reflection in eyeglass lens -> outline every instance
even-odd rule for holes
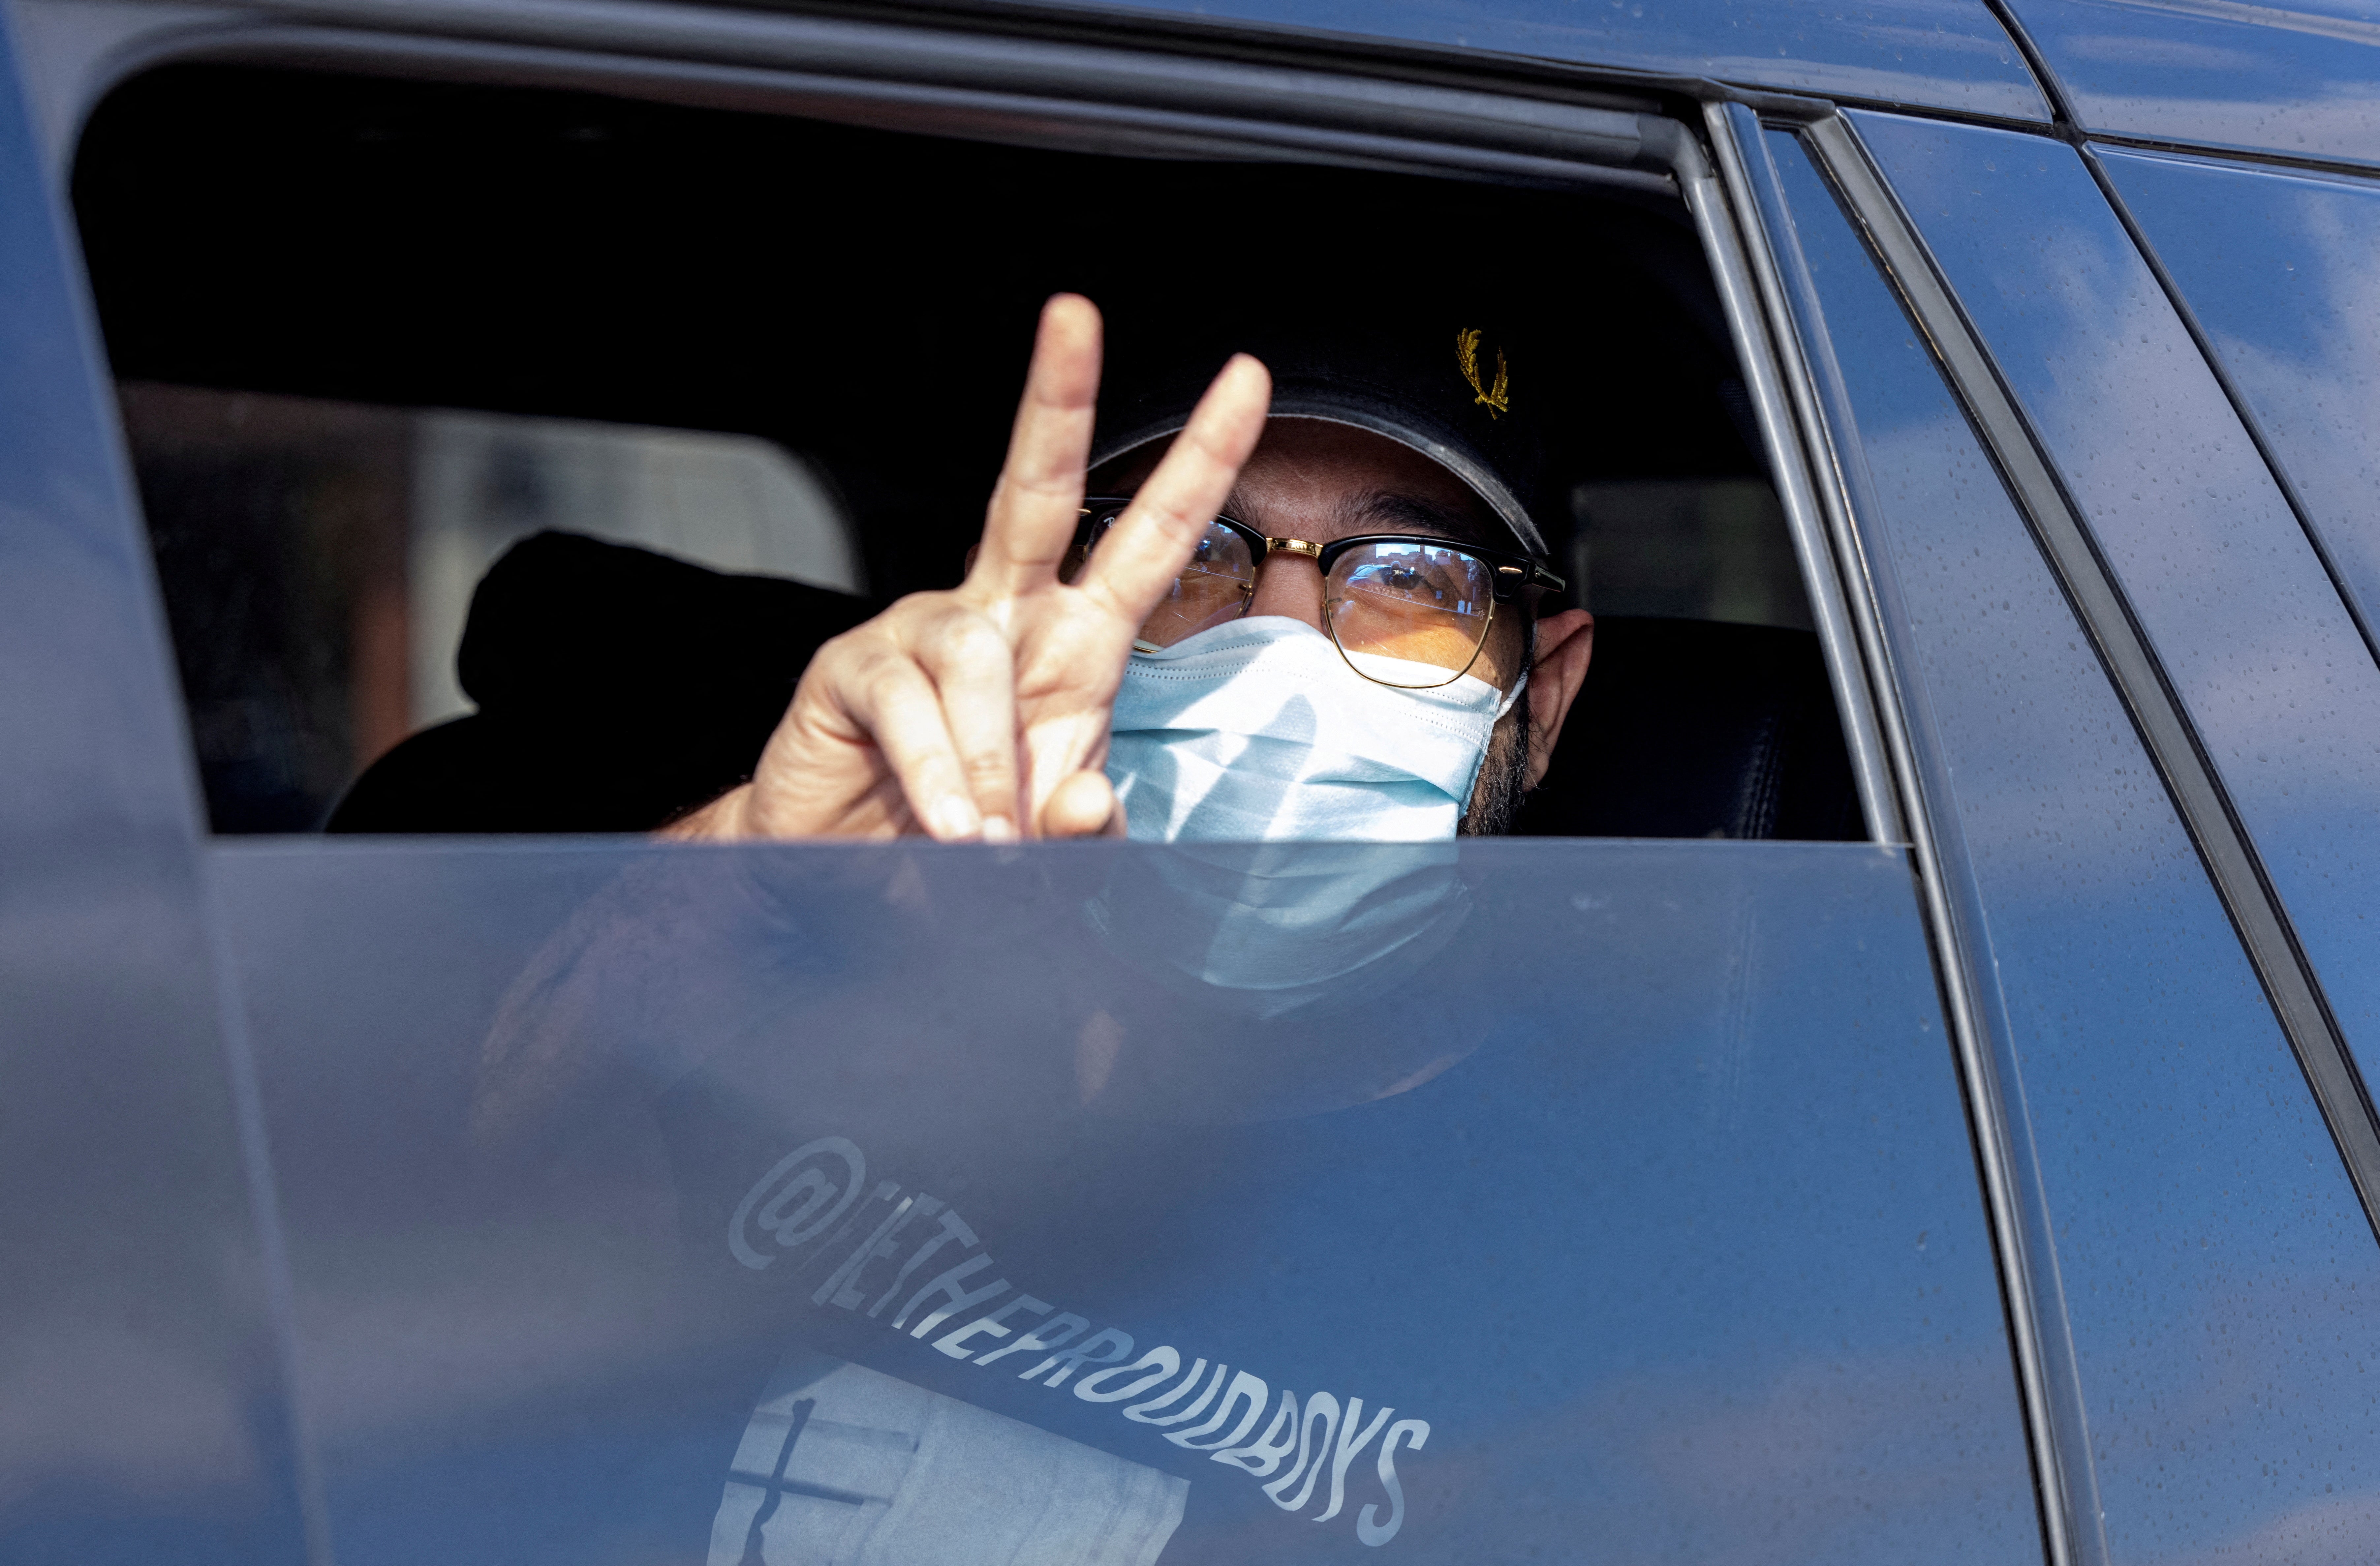
[[[1352,549],[1332,564],[1326,604],[1330,631],[1343,650],[1364,657],[1356,667],[1368,677],[1393,685],[1425,687],[1446,683],[1472,667],[1492,617],[1492,572],[1488,564],[1457,549],[1406,542],[1387,542]],[[1170,591],[1145,624],[1137,639],[1148,648],[1168,648],[1245,613],[1257,576],[1257,561],[1248,541],[1231,528],[1211,523]],[[1101,536],[1115,523],[1110,516],[1098,526]]]
[[[1380,543],[1354,549],[1333,564],[1326,609],[1331,631],[1344,651],[1419,665],[1408,674],[1386,668],[1357,666],[1369,676],[1390,684],[1422,686],[1442,683],[1470,667],[1487,633],[1492,612],[1491,577],[1487,564],[1457,550],[1409,543]]]
[[[1256,564],[1250,546],[1240,535],[1219,524],[1210,524],[1169,594],[1146,622],[1138,639],[1157,647],[1170,647],[1200,631],[1232,620],[1243,613],[1256,577]]]

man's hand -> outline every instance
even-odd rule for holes
[[[818,651],[763,754],[753,780],[668,829],[671,836],[729,838],[889,837],[924,832],[944,841],[1079,836],[1121,830],[1120,813],[1104,769],[1112,704],[1135,636],[1188,559],[1207,523],[1220,511],[1264,428],[1271,385],[1263,366],[1241,355],[1224,368],[1136,498],[1071,585],[1058,578],[1078,527],[1101,362],[1100,317],[1087,299],[1061,294],[1046,305],[1005,464],[990,501],[982,542],[964,584],[954,591],[914,594]]]

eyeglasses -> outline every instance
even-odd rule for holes
[[[1269,553],[1280,552],[1313,558],[1325,579],[1324,626],[1351,668],[1369,680],[1402,688],[1433,688],[1453,683],[1476,663],[1499,604],[1515,602],[1525,589],[1562,589],[1564,581],[1529,556],[1462,544],[1428,535],[1381,534],[1349,537],[1325,544],[1266,535],[1234,519],[1218,515],[1208,525],[1184,567],[1135,640],[1136,650],[1156,651],[1245,614],[1254,596],[1258,569]],[[1082,558],[1118,520],[1130,502],[1123,497],[1094,497],[1084,502],[1076,558]]]

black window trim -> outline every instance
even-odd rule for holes
[[[91,35],[96,59],[41,58],[42,68],[79,77],[67,122],[76,127],[110,89],[130,76],[169,62],[212,60],[583,89],[705,106],[793,114],[919,131],[1089,147],[1195,155],[1251,156],[1472,175],[1560,186],[1587,182],[1674,194],[1669,168],[1643,146],[1640,121],[1661,105],[1642,90],[1536,96],[1357,74],[1346,70],[1187,56],[1158,49],[1039,40],[825,16],[640,0],[269,0],[231,12],[153,6],[122,36]]]
[[[1980,904],[1943,768],[1920,737],[1932,732],[1922,683],[1901,677],[1885,628],[1899,604],[1888,561],[1864,546],[1858,518],[1876,515],[1841,372],[1821,331],[1803,332],[1798,322],[1824,321],[1762,133],[1767,121],[1801,130],[1811,146],[1813,126],[1841,123],[1831,103],[1769,104],[1759,114],[1743,105],[1713,105],[1710,130],[1731,183],[1754,213],[1766,300],[1791,351],[1797,414],[1813,446],[1827,453],[1826,504],[1846,577],[1861,584],[1855,603],[1873,682],[1897,698],[1882,718],[1907,819],[1921,897],[1958,1062],[1997,1260],[2035,1479],[2039,1523],[2049,1566],[2106,1566],[2107,1559],[2075,1357],[2008,1022],[1994,1004]]]

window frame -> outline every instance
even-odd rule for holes
[[[1354,53],[1318,42],[1311,63],[1255,62],[1192,54],[1154,28],[1134,44],[1002,38],[921,27],[674,5],[561,12],[505,1],[399,18],[368,0],[333,0],[232,17],[160,7],[129,18],[125,31],[27,42],[25,71],[43,84],[52,166],[64,176],[86,115],[116,84],[157,66],[202,61],[593,91],[634,98],[1049,146],[1247,157],[1682,199],[1710,265],[1812,609],[1871,844],[1911,846],[1929,944],[1951,1030],[2014,1348],[2046,1535],[2055,1566],[2097,1559],[2088,1450],[2080,1438],[2080,1391],[2046,1248],[2046,1227],[2011,1091],[2012,1065],[1994,1044],[1953,846],[1938,843],[1928,803],[1946,784],[1923,768],[1884,637],[1884,620],[1840,445],[1849,430],[1795,322],[1796,284],[1771,235],[1784,210],[1745,152],[1763,118],[1801,126],[1840,188],[1858,188],[1862,220],[1917,241],[1873,171],[1858,158],[1856,137],[1832,103],[1609,72],[1577,71],[1557,91],[1537,72],[1390,68],[1367,75]],[[1972,410],[1981,406],[1953,365],[1952,387]],[[1985,424],[2004,468],[2003,430]]]

